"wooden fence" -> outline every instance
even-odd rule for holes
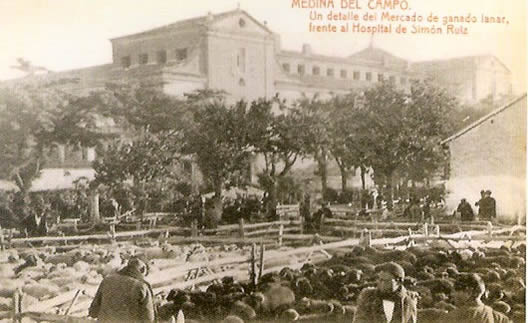
[[[417,230],[413,230],[408,223],[380,223],[381,230],[393,227],[401,228],[407,233],[398,237],[372,239],[373,230],[366,227],[362,229],[360,238],[342,240],[324,243],[324,239],[340,239],[336,237],[327,237],[316,235],[291,235],[297,238],[306,238],[311,239],[311,245],[287,250],[270,250],[265,252],[265,244],[262,240],[259,254],[255,243],[252,243],[252,250],[249,256],[233,256],[212,261],[204,261],[191,263],[167,265],[149,279],[154,289],[155,294],[166,293],[172,289],[182,289],[209,283],[226,276],[232,276],[239,280],[258,277],[264,273],[280,270],[285,267],[300,268],[303,264],[309,262],[316,263],[332,257],[327,251],[338,250],[358,245],[379,245],[388,246],[408,243],[412,240],[418,242],[440,240],[452,241],[467,240],[508,240],[517,241],[524,240],[525,236],[517,236],[513,234],[526,231],[526,227],[520,226],[497,228],[488,223],[484,229],[478,224],[472,226],[471,230],[442,235],[439,223],[433,226],[426,222]],[[88,287],[83,290],[73,290],[47,300],[40,302],[22,310],[20,299],[24,297],[19,290],[13,297],[14,310],[13,317],[17,320],[24,316],[43,319],[50,321],[58,321],[86,316],[92,298],[95,293],[96,287]],[[242,228],[243,235],[240,239],[254,235],[266,234],[279,228],[277,233],[284,232],[284,225],[299,225],[293,221],[271,222],[247,225],[243,223],[215,229],[219,232],[235,232]],[[331,219],[327,224],[344,223],[339,220]],[[287,239],[288,235],[282,233],[281,239]],[[289,261],[295,258],[295,263]],[[414,229],[416,224],[412,223]]]

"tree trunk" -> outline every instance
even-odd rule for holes
[[[99,195],[96,190],[92,190],[91,192],[90,190],[90,218],[92,223],[98,223],[101,221],[99,209]]]
[[[341,186],[342,192],[345,192],[347,189],[347,176],[348,174],[346,170],[342,167],[340,167],[341,179]]]
[[[360,172],[361,170],[360,177],[361,177],[362,189],[364,190],[366,189],[366,185],[365,174],[366,172],[364,167],[362,166],[360,166]]]
[[[277,181],[273,180],[271,185],[270,186],[269,191],[268,202],[267,206],[268,216],[273,219],[275,219],[276,215],[277,199]]]
[[[326,155],[324,155],[319,158],[318,159],[318,166],[319,174],[321,178],[321,184],[322,194],[324,198],[326,196],[327,188],[327,164]]]
[[[393,204],[393,199],[394,195],[392,179],[392,174],[386,176],[386,180],[387,202],[387,208],[390,210],[392,210]]]
[[[215,220],[217,222],[221,221],[223,208],[222,195],[222,185],[220,182],[216,182],[218,183],[215,183],[214,191],[215,193],[213,199],[213,208],[211,211],[211,215],[213,215]]]

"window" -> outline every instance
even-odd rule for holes
[[[289,72],[290,72],[290,64],[286,63],[283,63],[282,66],[284,70],[284,71]]]
[[[347,78],[347,71],[343,69],[343,70],[340,71],[340,77],[343,78]]]
[[[384,79],[384,75],[382,73],[378,73],[378,82],[382,82]]]
[[[372,73],[370,72],[366,72],[365,76],[367,81],[372,81]]]
[[[320,67],[316,66],[313,66],[312,70],[312,74],[315,75],[320,75]]]
[[[244,19],[241,18],[239,21],[239,25],[241,28],[245,27],[246,23]]]
[[[239,86],[243,87],[246,86],[246,83],[244,79],[242,78],[240,78],[239,82]]]
[[[157,52],[157,63],[160,64],[165,64],[167,61],[167,54],[165,50],[161,50]]]
[[[148,63],[148,54],[140,54],[139,57],[139,64],[144,65]]]
[[[303,64],[299,64],[297,67],[297,71],[299,75],[304,75],[305,73],[305,66]]]
[[[187,59],[187,48],[182,48],[180,49],[176,49],[176,58],[179,62],[180,61]]]
[[[237,53],[236,64],[239,71],[243,73],[246,71],[246,52],[245,48],[239,48]]]
[[[395,80],[395,76],[391,76],[389,77],[389,81],[391,84],[395,84],[396,78]]]
[[[353,79],[357,81],[358,80],[360,80],[360,72],[358,71],[354,71],[353,74]]]
[[[333,77],[334,75],[334,70],[332,68],[328,68],[327,71],[327,76],[329,77]]]
[[[402,85],[403,85],[407,84],[407,79],[403,77],[401,77],[400,82]]]
[[[126,56],[121,58],[121,66],[124,68],[129,68],[131,64],[131,61],[130,56]]]

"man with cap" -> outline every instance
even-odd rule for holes
[[[440,321],[445,322],[484,323],[504,323],[511,322],[508,317],[501,313],[494,310],[490,307],[484,304],[481,299],[485,291],[485,285],[482,279],[478,274],[472,273],[462,273],[457,278],[454,285],[454,291],[452,296],[455,303],[456,309],[444,315],[446,316]]]
[[[155,312],[153,292],[149,283],[145,281],[144,277],[148,274],[148,267],[146,259],[139,257],[132,257],[128,262],[127,266],[116,273],[111,274],[104,278],[99,287],[89,309],[89,316],[96,318],[98,322],[125,322],[129,323],[142,322],[155,322]]]
[[[376,272],[378,276],[376,287],[366,288],[362,290],[358,298],[357,309],[354,319],[354,323],[405,323],[410,322],[415,323],[417,318],[417,294],[406,290],[403,284],[405,277],[404,269],[399,265],[393,262],[389,262],[376,266]]]
[[[491,191],[487,189],[484,193],[484,197],[478,202],[479,204],[479,216],[484,220],[491,220],[495,219],[496,215],[496,203],[495,199],[491,197]]]

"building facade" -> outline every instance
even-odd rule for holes
[[[448,146],[450,154],[449,169],[449,179],[446,186],[449,196],[447,202],[451,209],[455,209],[461,198],[465,198],[473,205],[480,197],[480,190],[492,190],[492,196],[497,200],[497,213],[499,217],[515,220],[526,217],[526,194],[525,190],[526,170],[526,138],[527,102],[526,93],[510,103],[494,111],[442,142]]]
[[[220,89],[226,91],[230,100],[244,99],[250,100],[262,97],[271,97],[278,93],[283,98],[294,100],[304,95],[311,96],[317,94],[322,97],[346,93],[352,89],[361,89],[383,81],[392,82],[404,90],[409,90],[411,81],[432,76],[464,100],[478,100],[491,94],[495,96],[511,90],[511,76],[508,69],[494,57],[478,57],[439,61],[414,63],[372,46],[346,57],[340,57],[319,55],[306,43],[300,51],[288,51],[281,48],[280,36],[270,30],[266,24],[258,21],[243,10],[236,10],[189,19],[146,31],[111,39],[112,47],[112,62],[108,64],[75,70],[33,76],[7,82],[13,84],[20,82],[39,84],[54,83],[63,90],[78,94],[84,94],[104,87],[106,83],[114,81],[138,81],[160,89],[167,94],[179,96],[197,89]],[[95,158],[92,148],[70,151],[66,148],[58,147],[55,166],[65,166],[71,163],[84,166]]]

